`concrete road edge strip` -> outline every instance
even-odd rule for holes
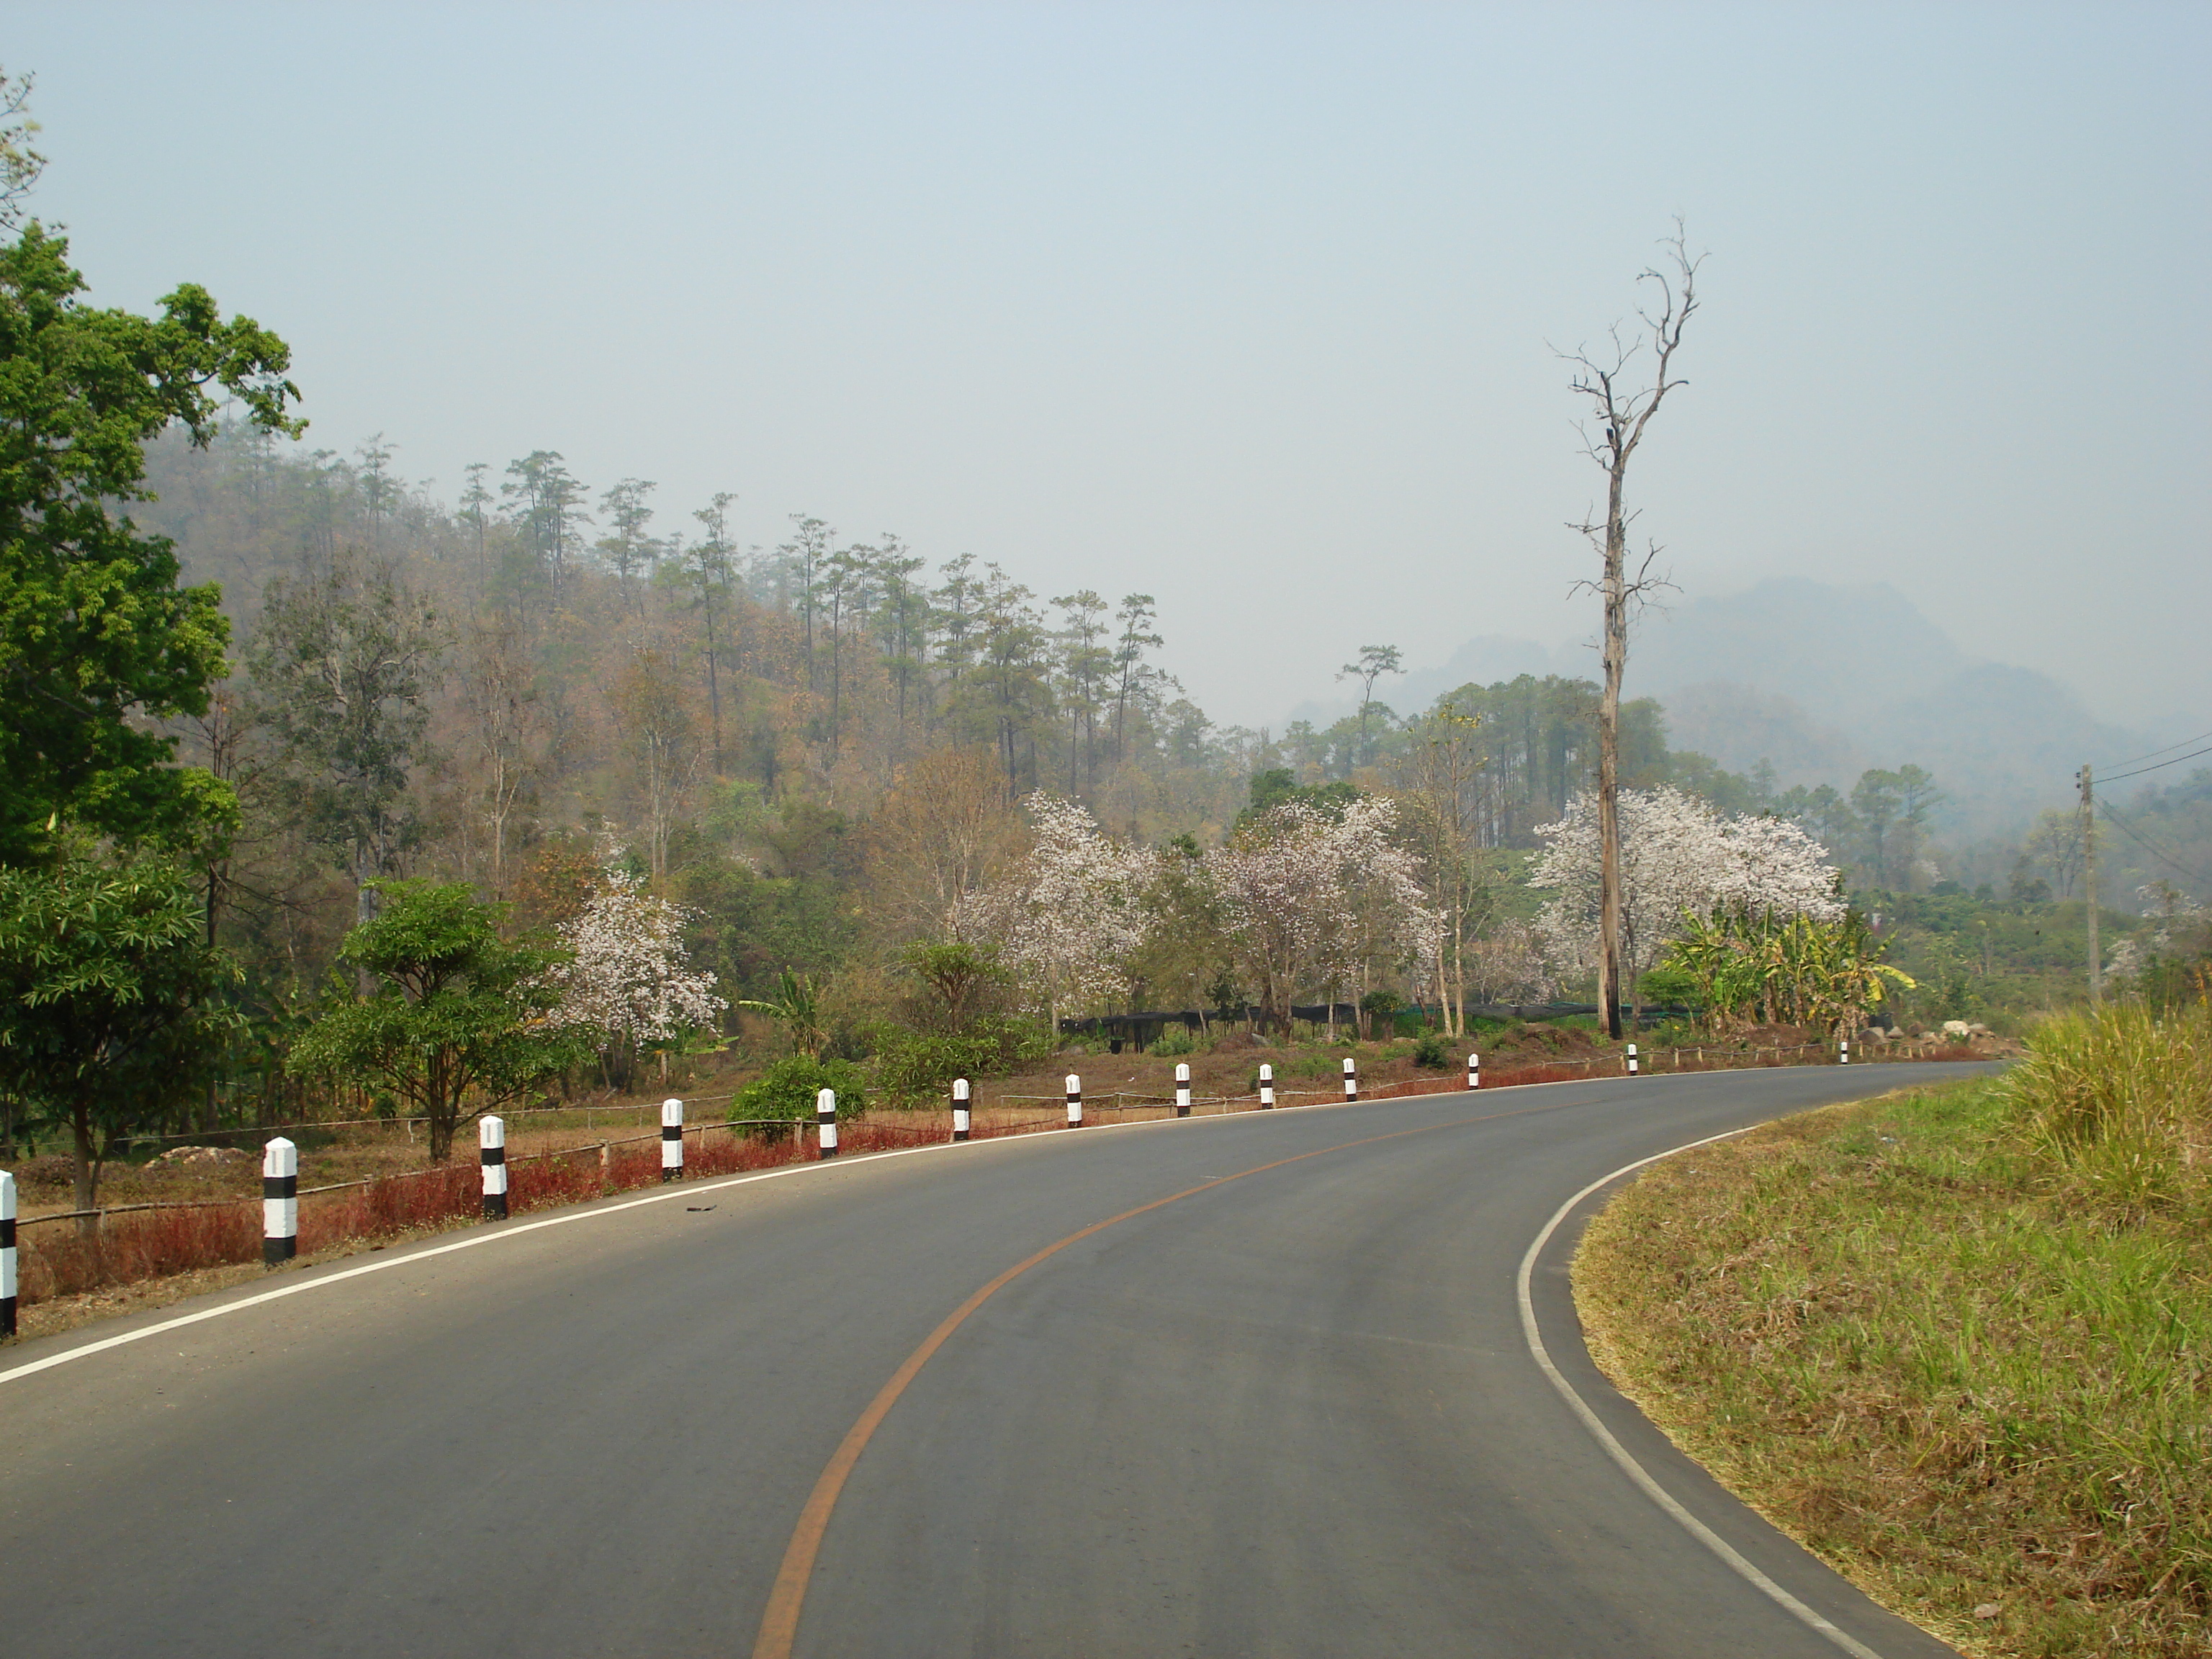
[[[1883,1659],[1879,1652],[1856,1639],[1768,1577],[1677,1500],[1620,1442],[1554,1364],[1545,1345],[1534,1310],[1531,1288],[1533,1271],[1541,1252],[1567,1217],[1589,1197],[1627,1174],[1686,1152],[1741,1135],[1759,1126],[1753,1125],[1686,1143],[1632,1162],[1589,1183],[1560,1206],[1537,1236],[1521,1261],[1516,1278],[1516,1296],[1526,1344],[1540,1370],[1612,1460],[1646,1496],[1741,1577],[1802,1622],[1856,1659]]]

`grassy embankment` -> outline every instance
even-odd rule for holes
[[[2212,1649],[2212,1017],[2203,1006],[2160,1020],[2137,1008],[2052,1022],[2007,1077],[1936,1087],[1800,1116],[1655,1166],[1592,1223],[1575,1264],[1577,1300],[1598,1363],[1651,1417],[1747,1499],[1883,1601],[1974,1655],[2184,1656]]]

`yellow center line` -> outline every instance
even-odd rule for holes
[[[753,1650],[753,1659],[790,1659],[811,1579],[831,1516],[846,1482],[879,1425],[929,1359],[973,1313],[1009,1283],[1067,1247],[1126,1221],[1228,1183],[1321,1156],[1408,1136],[1569,1108],[1563,1104],[1528,1108],[1389,1133],[1318,1149],[1207,1181],[1088,1225],[1038,1250],[1000,1273],[962,1302],[909,1355],[885,1382],[840,1443],[812,1489],[788,1543],[766,1607]]]

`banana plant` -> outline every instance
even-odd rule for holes
[[[785,969],[779,974],[775,997],[770,1000],[737,1000],[733,1006],[767,1014],[784,1025],[792,1052],[818,1060],[829,1036],[821,1021],[820,986],[811,976]]]

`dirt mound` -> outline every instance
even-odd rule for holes
[[[149,1166],[166,1167],[219,1166],[252,1161],[255,1154],[240,1148],[209,1146],[185,1146],[171,1149],[149,1160]]]
[[[1781,1024],[1752,1025],[1732,1034],[1751,1045],[1765,1047],[1786,1047],[1810,1045],[1823,1040],[1820,1036],[1800,1026]]]

